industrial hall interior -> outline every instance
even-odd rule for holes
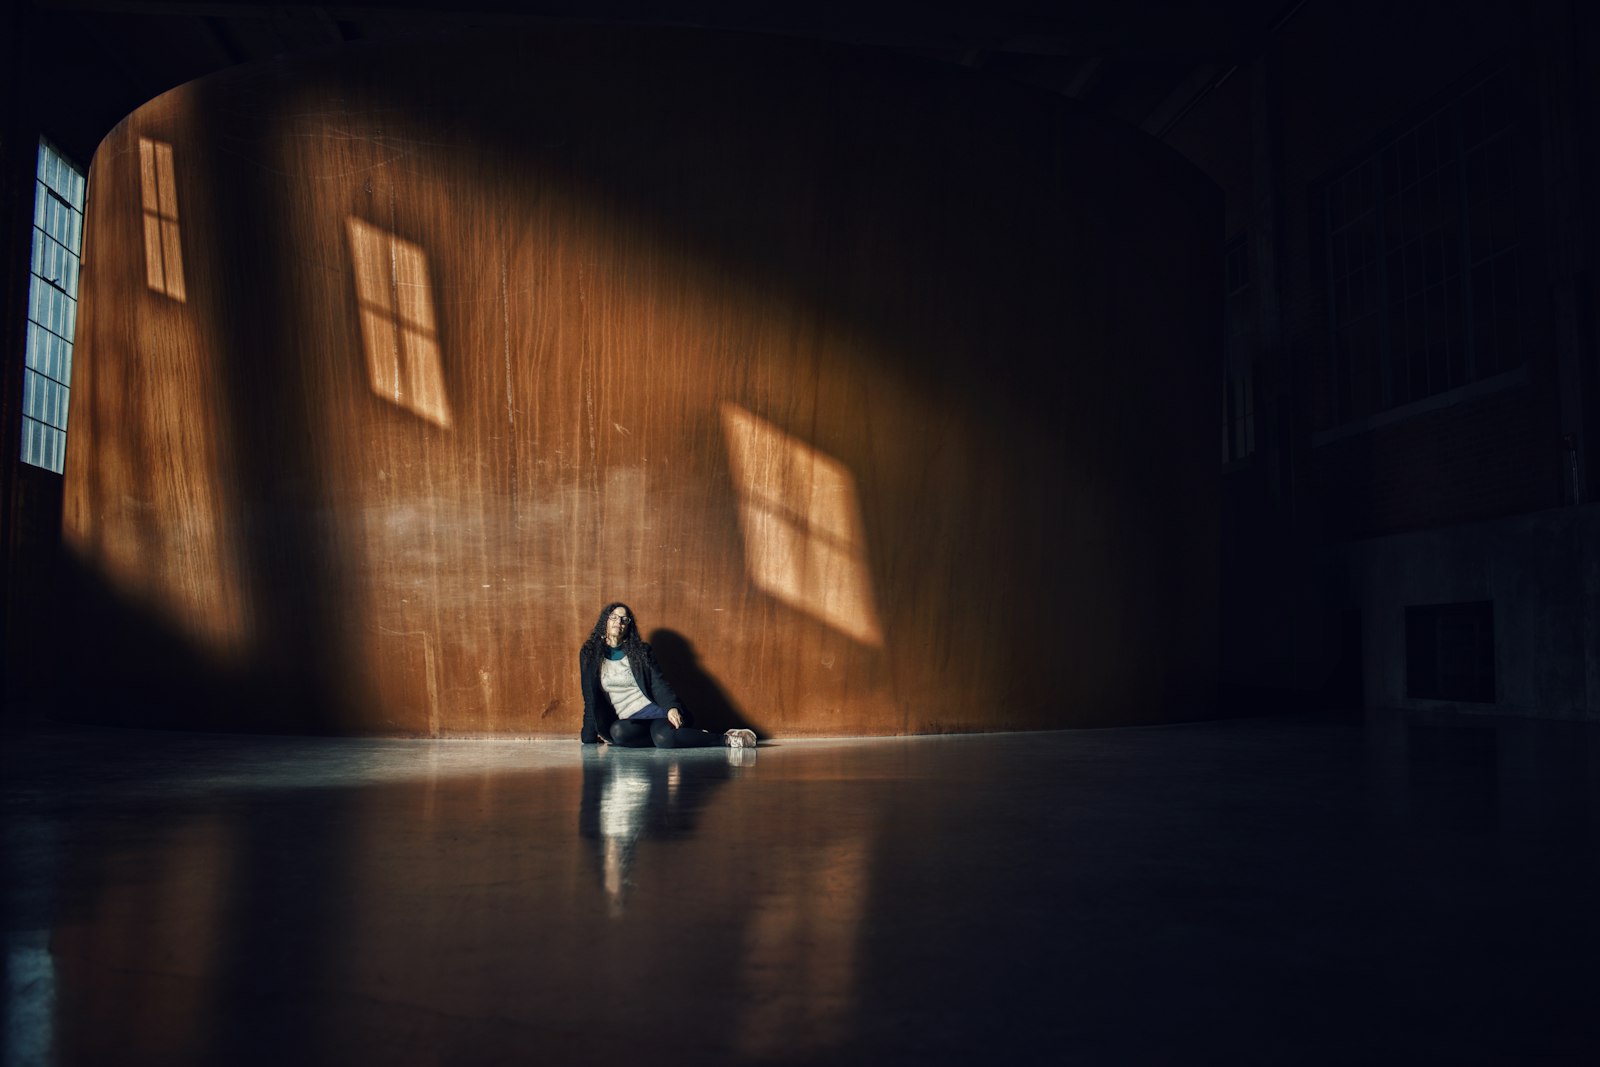
[[[0,6],[0,934],[0,1065],[471,1064],[1584,1064],[1600,1056],[1600,209],[1600,7],[1575,0],[949,0],[944,3],[684,0],[13,0]]]

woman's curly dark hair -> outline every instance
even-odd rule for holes
[[[581,653],[585,656],[594,656],[596,664],[608,648],[605,638],[607,619],[616,608],[621,607],[627,611],[627,621],[623,626],[619,646],[635,664],[642,662],[647,647],[639,636],[633,609],[623,602],[611,602],[603,608],[591,632],[581,647]]]

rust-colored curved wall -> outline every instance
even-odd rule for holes
[[[85,714],[104,719],[223,728],[414,734],[575,734],[581,710],[575,651],[606,599],[629,600],[694,709],[782,736],[1033,728],[1188,718],[1208,710],[1215,673],[1218,197],[1161,148],[1045,97],[952,71],[817,46],[698,37],[569,34],[509,45],[344,50],[227,72],[175,89],[129,116],[93,161],[64,519]]]

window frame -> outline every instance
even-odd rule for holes
[[[1539,343],[1531,327],[1539,238],[1536,226],[1536,183],[1526,171],[1534,106],[1520,64],[1504,57],[1481,65],[1386,126],[1308,187],[1313,283],[1320,287],[1326,324],[1327,396],[1325,427],[1314,437],[1335,437],[1482,391],[1484,385],[1522,380],[1531,350]],[[1415,189],[1415,183],[1392,191],[1384,185],[1385,154],[1426,126],[1449,119],[1453,133],[1448,160],[1436,141],[1437,162],[1426,178],[1452,167],[1457,188],[1454,194],[1420,206],[1420,193],[1412,205],[1451,212],[1450,231],[1437,231],[1454,241],[1455,274],[1424,281],[1416,293],[1399,292],[1390,276],[1392,256],[1420,240],[1421,234],[1402,241],[1398,249],[1389,248],[1388,202]],[[1333,198],[1336,187],[1369,166],[1375,173],[1371,212],[1373,294],[1362,317],[1340,312],[1339,284],[1352,277],[1350,255],[1339,261],[1336,242],[1352,228],[1348,219],[1335,220]],[[1447,306],[1450,285],[1457,287],[1456,309],[1446,308],[1446,341],[1459,340],[1462,352],[1446,351],[1443,371],[1435,378],[1426,352],[1420,357],[1427,384],[1419,388],[1412,381],[1419,356],[1395,342],[1393,316],[1409,312],[1408,299],[1426,300],[1433,289],[1443,289]],[[1509,239],[1485,249],[1471,234],[1475,201],[1467,188],[1470,157],[1499,141],[1495,156],[1511,184],[1500,196],[1510,223],[1503,232]],[[1480,297],[1474,295],[1475,276],[1488,264],[1509,261],[1513,298],[1484,313]],[[1470,104],[1494,101],[1509,118],[1486,135],[1468,138],[1464,118]],[[1349,326],[1371,316],[1375,329],[1369,367],[1361,365],[1346,347]],[[1487,330],[1506,330],[1496,339],[1515,354],[1488,359],[1479,336]],[[1408,362],[1406,388],[1396,389],[1396,360]],[[1484,92],[1490,85],[1505,91],[1493,98]]]
[[[38,140],[34,175],[35,187],[30,236],[28,288],[24,326],[23,363],[18,402],[17,462],[63,475],[70,410],[72,357],[77,324],[88,172],[44,135]],[[59,218],[64,211],[68,232],[60,232]]]

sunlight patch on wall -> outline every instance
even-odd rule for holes
[[[373,392],[400,407],[441,427],[448,428],[452,420],[444,383],[426,256],[420,247],[353,216],[346,221],[354,265],[356,291],[370,383]]]
[[[241,541],[235,500],[223,471],[229,427],[216,381],[199,344],[186,337],[165,335],[146,340],[137,352],[120,352],[103,343],[90,361],[74,369],[83,379],[74,400],[94,447],[68,459],[62,523],[63,543],[123,595],[174,624],[203,648],[233,661],[250,653],[255,637],[247,584],[240,561]],[[100,485],[117,487],[97,500],[92,494]]]
[[[867,563],[865,537],[854,478],[844,465],[735,405],[724,404],[721,412],[735,486],[740,496],[740,521],[749,579],[760,589],[866,645],[882,646],[882,636]]]
[[[173,149],[170,144],[140,136],[139,145],[145,257],[148,288],[180,302],[186,301],[175,178]]]

